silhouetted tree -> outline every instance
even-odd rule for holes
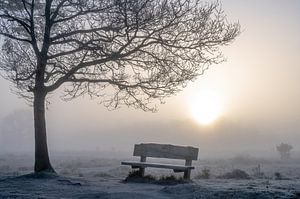
[[[35,171],[53,171],[49,159],[46,138],[45,105],[48,96],[64,84],[64,92],[63,99],[68,100],[86,94],[92,97],[99,97],[101,102],[109,108],[114,108],[124,105],[149,111],[156,110],[152,102],[159,101],[175,93],[185,86],[188,81],[193,80],[207,69],[209,65],[223,61],[219,47],[230,43],[239,34],[240,28],[238,23],[228,23],[224,14],[218,3],[205,3],[200,0],[107,0],[103,1],[87,0],[0,0],[0,33],[3,37],[3,41],[0,67],[4,76],[15,84],[16,92],[33,104],[34,112],[35,142]]]
[[[276,146],[277,150],[279,153],[282,160],[286,160],[290,159],[290,152],[293,148],[292,146],[286,143],[282,143],[278,146]]]

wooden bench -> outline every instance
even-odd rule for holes
[[[140,176],[144,176],[145,168],[148,167],[159,168],[172,169],[176,172],[184,172],[184,179],[189,180],[190,178],[191,170],[195,168],[192,165],[192,160],[197,160],[198,156],[198,148],[187,146],[188,147],[182,146],[178,146],[166,144],[157,144],[149,143],[145,144],[135,144],[134,149],[133,156],[140,156],[140,162],[136,161],[124,161],[120,164],[125,165],[129,165],[133,168],[139,168],[139,172]],[[158,158],[177,159],[181,159],[185,160],[185,165],[164,164],[158,163],[152,163],[146,162],[146,157]]]

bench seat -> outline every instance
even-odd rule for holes
[[[186,146],[179,146],[168,144],[144,143],[140,144],[135,144],[134,149],[133,156],[139,156],[141,161],[122,161],[120,164],[130,166],[134,169],[139,169],[139,176],[144,177],[145,169],[148,167],[156,168],[171,169],[175,172],[184,172],[184,180],[190,180],[191,171],[195,168],[192,165],[192,161],[198,159],[198,153],[199,149],[194,147]],[[147,157],[154,158],[159,158],[176,159],[185,160],[185,164],[183,165],[170,164],[158,163],[152,163],[146,162]]]
[[[176,165],[170,164],[152,163],[146,162],[128,161],[124,161],[120,163],[123,165],[129,165],[133,167],[134,168],[144,168],[148,167],[159,168],[173,169],[174,171],[178,171],[178,172],[182,171],[182,172],[193,169],[195,168],[192,166]]]

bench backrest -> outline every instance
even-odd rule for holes
[[[197,160],[198,156],[198,153],[199,149],[197,148],[192,147],[188,146],[187,147],[183,146],[178,146],[167,144],[159,144],[149,143],[145,144],[144,143],[140,144],[135,144],[134,148],[134,152],[133,155],[136,156],[146,157],[161,158],[177,159],[192,160]]]

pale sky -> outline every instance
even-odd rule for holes
[[[300,11],[300,1],[296,0],[222,0],[222,6],[230,21],[239,21],[242,28],[242,33],[235,42],[223,49],[227,61],[218,65],[214,65],[203,75],[177,95],[166,100],[166,104],[159,105],[159,113],[146,113],[139,110],[129,109],[125,107],[116,111],[108,111],[101,105],[97,104],[97,100],[91,101],[87,97],[77,99],[71,102],[64,102],[59,99],[59,93],[50,99],[51,104],[47,113],[48,125],[48,136],[50,151],[61,150],[84,149],[88,150],[113,148],[117,150],[130,149],[134,143],[143,142],[156,142],[198,146],[203,155],[221,151],[248,152],[260,150],[272,153],[276,144],[283,142],[291,143],[296,150],[300,150],[296,145],[300,140],[300,65],[299,61],[300,43]],[[216,120],[208,125],[200,125],[191,114],[191,101],[202,93],[208,91],[214,93],[218,98],[221,110]],[[8,81],[0,79],[1,104],[0,121],[7,115],[18,109],[31,109],[23,101],[10,92]]]

